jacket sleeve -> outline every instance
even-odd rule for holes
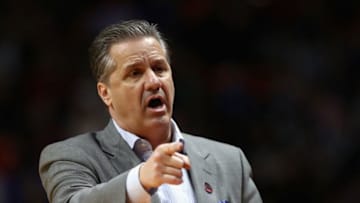
[[[99,179],[91,165],[87,154],[79,148],[72,146],[67,146],[63,143],[58,143],[47,146],[40,155],[39,170],[40,177],[50,203],[126,203],[126,179],[129,171],[125,172],[104,183],[100,183]]]
[[[252,174],[252,170],[250,165],[246,157],[242,151],[240,149],[240,153],[242,168],[243,169],[242,172],[243,172],[242,177],[243,180],[242,181],[243,185],[242,190],[242,196],[243,198],[241,202],[248,203],[261,203],[263,202],[261,198],[260,194],[253,180]]]

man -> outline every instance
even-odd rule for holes
[[[91,65],[93,73],[97,81],[97,92],[107,107],[111,117],[108,125],[102,131],[83,134],[48,146],[43,150],[40,158],[39,171],[42,182],[50,202],[90,203],[161,202],[201,203],[216,202],[250,202],[255,203],[262,202],[258,191],[251,177],[251,169],[249,164],[241,150],[233,146],[186,134],[181,133],[172,117],[174,94],[174,87],[168,49],[156,26],[145,21],[139,20],[132,20],[109,26],[98,35],[90,47]],[[145,146],[146,150],[137,155],[137,146]],[[143,145],[138,145],[138,141],[144,141]]]

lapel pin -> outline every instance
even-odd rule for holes
[[[206,182],[204,183],[205,189],[205,191],[210,194],[214,191],[213,190],[210,184]]]

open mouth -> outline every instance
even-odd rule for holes
[[[162,107],[164,103],[163,102],[160,98],[153,98],[155,99],[151,99],[148,104],[148,107],[153,108],[157,108]]]

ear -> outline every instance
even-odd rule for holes
[[[97,84],[97,88],[98,94],[105,104],[106,106],[110,106],[112,102],[111,91],[110,91],[108,86],[104,83],[102,82],[98,82]]]

